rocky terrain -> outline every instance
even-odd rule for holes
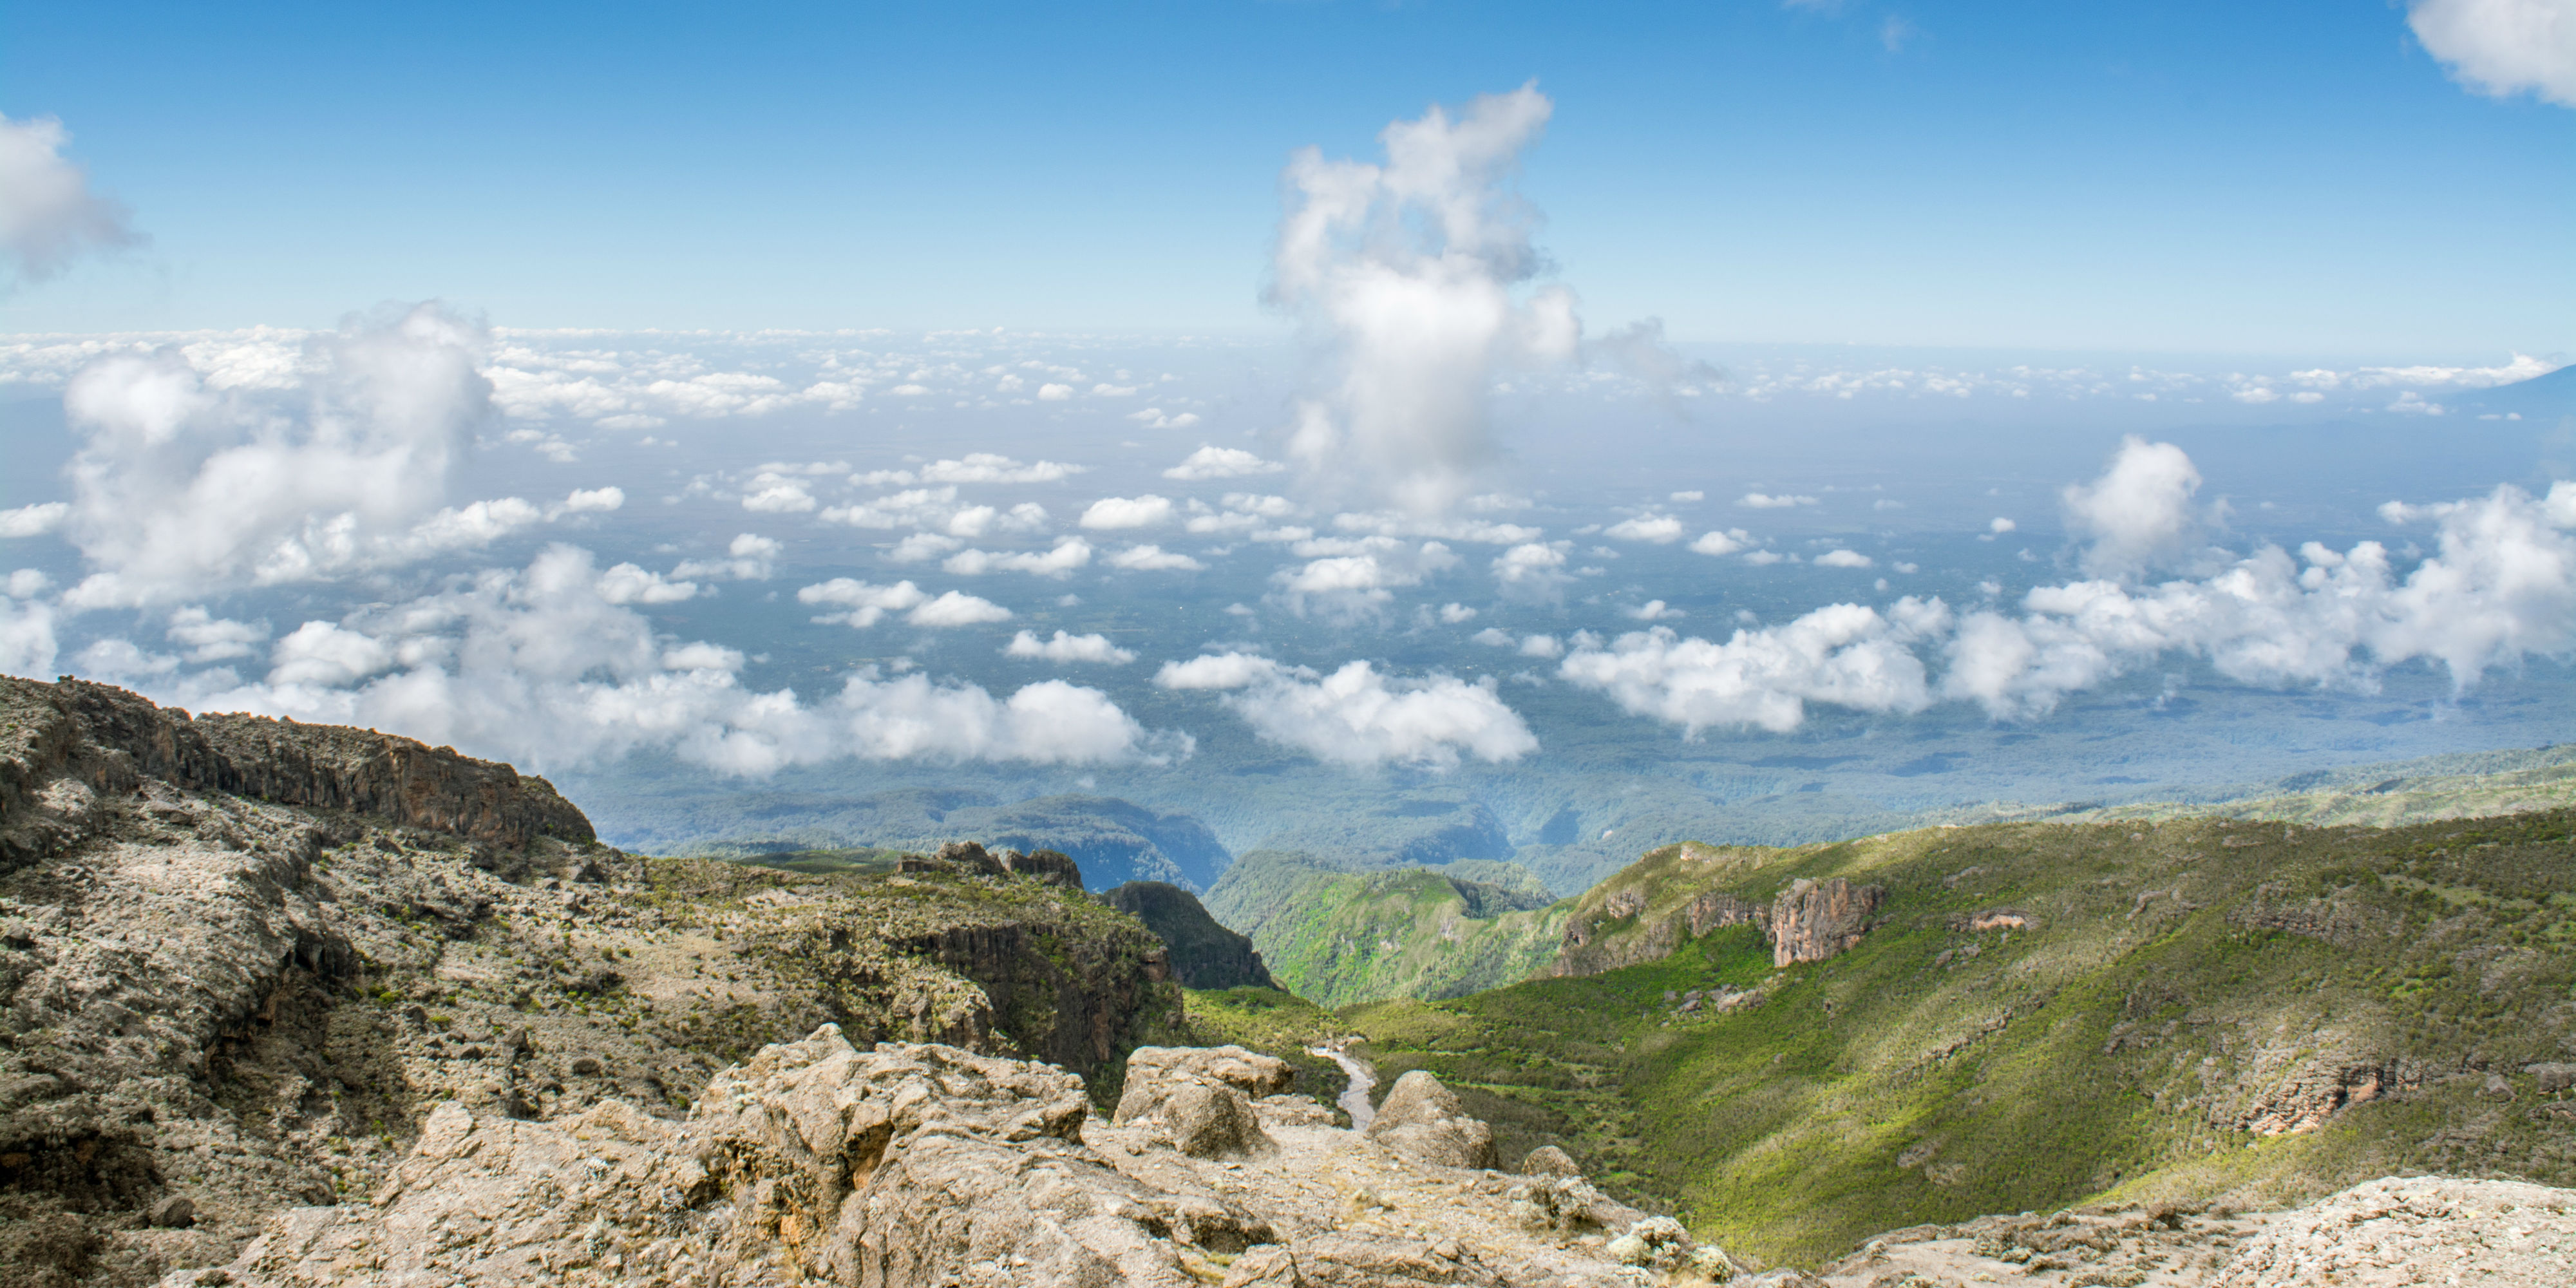
[[[1082,894],[1070,861],[959,848],[877,877],[813,877],[701,860],[640,859],[595,843],[586,819],[540,779],[387,735],[239,717],[192,718],[101,685],[0,682],[0,1284],[141,1283],[167,1267],[223,1261],[277,1209],[372,1192],[438,1106],[515,1121],[572,1117],[613,1099],[646,1116],[682,1117],[717,1070],[761,1047],[833,1023],[862,1042],[894,1037],[1041,1058],[1114,1084],[1125,1053],[1178,1015],[1180,996],[1151,933]]]

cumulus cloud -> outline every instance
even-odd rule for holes
[[[956,575],[981,575],[988,572],[1014,571],[1061,580],[1070,577],[1073,570],[1088,565],[1095,549],[1080,536],[1062,537],[1049,551],[997,553],[976,549],[962,550],[942,561],[943,570]]]
[[[1151,494],[1131,498],[1109,497],[1096,501],[1087,508],[1079,519],[1080,527],[1096,530],[1120,530],[1164,525],[1174,516],[1174,505],[1168,498]]]
[[[58,119],[49,117],[15,120],[0,115],[0,255],[5,257],[12,285],[40,282],[60,274],[80,254],[119,249],[139,244],[144,239],[132,229],[125,207],[92,191],[84,170],[61,155],[69,136]]]
[[[1785,509],[1819,504],[1818,498],[1806,495],[1768,494],[1757,492],[1748,492],[1738,499],[1736,504],[1740,507],[1758,509]]]
[[[2133,575],[2183,554],[2193,543],[2202,522],[2191,501],[2203,482],[2198,470],[2179,447],[2128,436],[2105,473],[2091,485],[2071,485],[2061,494],[2072,530],[2091,538],[2082,558],[2087,571],[2113,577]]]
[[[1438,620],[1444,624],[1453,625],[1462,624],[1473,619],[1479,615],[1477,609],[1453,601],[1441,606],[1438,612]]]
[[[1605,528],[1602,534],[1613,539],[1668,544],[1678,540],[1684,535],[1685,529],[1681,521],[1671,516],[1651,513],[1630,518]]]
[[[1742,528],[1719,531],[1712,530],[1693,540],[1687,548],[1692,552],[1712,556],[1721,556],[1739,552],[1747,548],[1752,542],[1751,534]]]
[[[996,453],[970,453],[958,460],[941,459],[921,468],[919,472],[920,481],[928,483],[961,483],[965,484],[1054,482],[1085,472],[1087,466],[1042,460],[1024,463]]]
[[[1491,678],[1473,684],[1441,673],[1407,679],[1382,675],[1367,661],[1352,661],[1329,675],[1234,651],[1164,664],[1154,681],[1165,688],[1228,691],[1222,701],[1265,740],[1303,750],[1325,761],[1356,767],[1395,762],[1448,770],[1470,755],[1490,763],[1508,762],[1538,749],[1538,742],[1518,714],[1501,701]]]
[[[984,624],[1008,620],[1014,615],[1011,610],[985,599],[951,590],[914,608],[905,619],[913,625],[936,628]]]
[[[600,575],[597,592],[605,602],[617,605],[640,603],[659,604],[684,601],[695,596],[700,588],[693,582],[669,580],[632,563],[619,563]]]
[[[1113,645],[1104,635],[1096,633],[1073,635],[1059,629],[1054,632],[1052,638],[1042,641],[1032,631],[1020,630],[1002,651],[1010,657],[1036,660],[1124,665],[1135,661],[1137,656],[1133,651]]]
[[[1575,579],[1564,571],[1570,543],[1561,541],[1553,543],[1532,542],[1514,546],[1492,559],[1490,566],[1500,591],[1506,598],[1534,602],[1552,601],[1561,596],[1562,588]]]
[[[771,576],[776,561],[784,546],[777,540],[751,533],[741,533],[732,539],[727,548],[728,558],[684,561],[675,567],[671,575],[676,578],[729,578],[741,580],[766,580]]]
[[[740,652],[657,637],[645,618],[602,597],[590,552],[556,545],[523,569],[487,571],[466,588],[331,622],[307,623],[276,644],[270,674],[259,683],[192,695],[199,710],[252,710],[315,721],[378,727],[535,767],[600,763],[639,749],[660,749],[725,774],[764,775],[789,765],[848,758],[1079,764],[1144,759],[1187,750],[1180,735],[1150,735],[1099,691],[1048,680],[1000,697],[977,686],[862,670],[848,677],[838,693],[810,705],[789,689],[758,693],[739,684]]]
[[[2424,46],[2462,84],[2479,93],[2499,97],[2527,91],[2547,102],[2576,107],[2576,11],[2562,0],[2416,0],[2409,7],[2408,24]]]
[[[67,502],[46,502],[8,509],[0,509],[0,538],[22,538],[42,535],[56,531],[69,515],[71,508]]]
[[[540,509],[517,497],[442,508],[450,477],[475,425],[488,415],[490,385],[476,370],[482,332],[431,304],[312,339],[298,383],[279,393],[218,385],[176,349],[101,359],[72,379],[63,397],[67,418],[84,440],[69,469],[75,495],[60,523],[96,571],[70,594],[81,607],[147,603],[233,585],[323,580],[482,544],[544,517]]]
[[[1863,569],[1874,567],[1874,559],[1853,550],[1836,548],[1817,555],[1813,562],[1820,567]]]
[[[1157,545],[1140,543],[1105,557],[1104,562],[1111,567],[1133,571],[1201,571],[1206,566],[1191,556],[1178,552],[1166,551]]]
[[[813,618],[818,623],[846,624],[859,628],[874,627],[886,613],[911,610],[927,602],[930,597],[908,579],[889,586],[880,586],[850,578],[842,577],[798,589],[797,598],[800,603],[836,607],[843,611]]]
[[[1179,464],[1162,472],[1164,477],[1175,480],[1190,481],[1245,477],[1282,471],[1286,468],[1283,464],[1266,460],[1249,450],[1202,445]]]
[[[1671,619],[1687,616],[1686,611],[1671,607],[1664,600],[1655,599],[1633,608],[1625,610],[1626,615],[1641,621],[1654,621]]]
[[[1354,539],[1311,539],[1298,544],[1298,553],[1316,556],[1300,567],[1280,570],[1272,575],[1273,594],[1269,597],[1299,616],[1315,615],[1340,622],[1380,615],[1396,589],[1420,585],[1431,576],[1455,567],[1460,560],[1446,545],[1432,540],[1417,547],[1391,537],[1374,536]]]
[[[32,598],[42,587],[31,587],[27,595],[19,595],[14,574],[9,597],[0,598],[0,674],[39,677],[53,674],[58,650],[54,606]]]
[[[1543,264],[1530,238],[1535,215],[1507,189],[1521,152],[1535,140],[1552,112],[1550,100],[1528,85],[1511,93],[1477,98],[1456,119],[1437,106],[1417,120],[1395,122],[1381,134],[1387,163],[1329,162],[1313,147],[1297,153],[1285,173],[1289,201],[1275,250],[1269,300],[1299,317],[1324,373],[1298,400],[1288,452],[1310,472],[1332,484],[1375,491],[1402,510],[1437,514],[1463,498],[1494,452],[1485,408],[1489,389],[1500,373],[1571,361],[1581,336],[1572,294],[1559,286],[1521,293]]]
[[[2167,653],[2198,654],[2231,679],[2254,684],[2371,687],[2380,671],[2417,658],[2442,663],[2460,689],[2475,684],[2485,671],[2532,655],[2565,656],[2576,646],[2576,486],[2562,481],[2539,499],[2508,485],[2483,498],[2435,506],[2382,508],[2392,523],[2436,522],[2437,551],[2400,579],[2383,544],[2366,540],[2342,552],[2311,541],[2293,555],[2267,545],[2211,577],[2139,588],[2106,579],[2035,588],[2024,597],[2020,617],[1989,611],[1969,614],[1947,646],[1943,696],[1975,701],[1999,718],[2023,718],[2051,711],[2069,692],[2090,688]]]
[[[1579,647],[1560,664],[1559,675],[1578,686],[1608,693],[1624,710],[1681,725],[1691,737],[1710,727],[1749,725],[1782,734],[1802,725],[1807,703],[1818,702],[1869,712],[1912,714],[1933,701],[1924,664],[1911,648],[1916,641],[1939,633],[1948,621],[1948,609],[1939,601],[1907,598],[1884,613],[1859,604],[1832,604],[1778,627],[1738,629],[1726,643],[1683,637],[1664,627],[1626,634],[1606,646]]]

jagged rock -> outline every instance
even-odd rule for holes
[[[1011,874],[1076,891],[1084,889],[1083,876],[1077,863],[1065,854],[1050,849],[1040,849],[1031,852],[1005,851],[1001,859],[1004,869]]]
[[[1443,1166],[1476,1169],[1499,1167],[1490,1127],[1482,1121],[1467,1115],[1457,1095],[1426,1070],[1413,1070],[1398,1079],[1378,1109],[1365,1134],[1380,1143],[1425,1162]]]
[[[1562,1234],[1579,1234],[1589,1230],[1621,1229],[1646,1218],[1646,1214],[1608,1199],[1580,1175],[1552,1175],[1511,1187],[1505,1192],[1511,1214],[1520,1225],[1529,1230]]]
[[[1163,882],[1130,881],[1099,896],[1106,905],[1136,916],[1166,944],[1174,977],[1186,987],[1205,990],[1246,986],[1277,987],[1250,939],[1217,923],[1195,896],[1180,887]]]
[[[1165,1140],[1182,1153],[1198,1158],[1250,1158],[1276,1153],[1277,1145],[1265,1132],[1251,1098],[1279,1095],[1293,1084],[1294,1072],[1285,1062],[1232,1046],[1216,1048],[1140,1048],[1130,1055],[1125,1085],[1113,1120],[1120,1125],[1143,1122],[1157,1124]]]
[[[1581,1177],[1582,1173],[1578,1164],[1566,1151],[1557,1146],[1545,1145],[1532,1150],[1526,1155],[1519,1169],[1519,1174],[1527,1176],[1560,1177]]]
[[[2292,1288],[2329,1283],[2357,1288],[2391,1288],[2395,1285],[2458,1282],[2461,1271],[2475,1271],[2475,1283],[2503,1288],[2563,1288],[2570,1280],[2565,1250],[2576,1237],[2576,1192],[2515,1182],[2390,1177],[2356,1186],[2309,1206],[2273,1217],[2213,1278],[2211,1288]]]
[[[1773,944],[1775,967],[1827,960],[1856,944],[1866,929],[1868,916],[1886,899],[1885,888],[1874,885],[1855,886],[1839,876],[1819,881],[1797,878],[1771,904],[1767,934]]]
[[[132,793],[146,778],[285,804],[342,810],[496,845],[520,847],[542,835],[579,843],[596,839],[589,820],[541,778],[520,775],[511,767],[379,732],[239,715],[191,716],[111,686],[70,679],[52,685],[0,675],[0,870],[37,860],[75,839],[100,798]]]

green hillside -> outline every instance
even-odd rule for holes
[[[1204,901],[1210,914],[1251,938],[1275,979],[1287,990],[1329,1008],[1392,997],[1449,997],[1512,983],[1553,957],[1563,928],[1563,912],[1528,873],[1504,862],[1472,861],[1446,868],[1408,868],[1349,872],[1300,853],[1263,850],[1239,857]]]
[[[1538,980],[1454,1000],[1382,1002],[1345,1012],[1387,1080],[1414,1066],[1437,1070],[1495,1124],[1507,1162],[1536,1143],[1564,1144],[1609,1186],[1681,1214],[1701,1235],[1768,1257],[1814,1264],[1875,1230],[2066,1205],[2100,1194],[2300,1200],[2370,1177],[2419,1169],[2576,1183],[2576,1109],[2540,1092],[2528,1065],[2576,1058],[2576,811],[2378,829],[2204,820],[1938,828],[1800,849],[1666,847],[1549,914],[1592,918],[1595,945],[1647,938],[1693,894],[1712,889],[1763,902],[1797,876],[1882,884],[1889,894],[1859,945],[1832,960],[1780,969],[1752,926],[1720,928],[1654,960],[1598,975]]]

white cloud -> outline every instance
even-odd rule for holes
[[[934,628],[986,624],[1010,619],[1014,615],[1010,610],[988,600],[950,590],[914,609],[905,618],[912,625]]]
[[[267,626],[214,617],[205,607],[191,605],[177,609],[171,615],[166,630],[167,638],[188,647],[187,661],[203,663],[250,655],[255,651],[252,646],[267,639],[270,633]]]
[[[1438,673],[1418,678],[1393,678],[1378,673],[1367,661],[1352,661],[1327,677],[1247,653],[1222,653],[1163,665],[1154,681],[1163,688],[1229,691],[1223,701],[1265,740],[1301,749],[1323,760],[1355,767],[1397,762],[1447,770],[1467,755],[1492,763],[1511,761],[1538,749],[1538,743],[1518,714],[1499,700],[1493,680],[1471,683]]]
[[[488,414],[490,385],[476,370],[480,331],[426,304],[374,323],[353,323],[306,346],[303,383],[282,395],[220,386],[176,349],[101,359],[74,377],[63,396],[67,418],[85,440],[70,467],[75,496],[62,528],[97,571],[73,595],[84,606],[146,603],[226,586],[318,580],[404,563],[439,551],[478,544],[541,517],[533,505],[514,498],[440,510],[449,477],[476,423]]]
[[[1070,399],[1075,392],[1070,385],[1058,383],[1048,383],[1042,385],[1037,394],[1038,399],[1044,401],[1061,401]]]
[[[1118,386],[1099,382],[1090,392],[1093,397],[1133,397],[1138,391],[1136,386]]]
[[[1168,414],[1158,407],[1150,407],[1127,415],[1129,419],[1139,422],[1143,427],[1151,429],[1175,429],[1186,428],[1200,424],[1201,417],[1191,412]],[[1166,477],[1178,477],[1167,471]]]
[[[54,585],[53,579],[41,570],[30,568],[21,568],[12,571],[4,581],[0,581],[0,592],[17,599],[32,599],[43,594]]]
[[[1021,630],[1002,651],[1010,657],[1058,662],[1073,662],[1124,665],[1137,660],[1135,652],[1115,646],[1102,634],[1072,635],[1060,629],[1047,641],[1040,641],[1032,631]]]
[[[615,511],[622,507],[625,501],[623,489],[612,485],[594,489],[576,489],[567,496],[563,504],[566,511],[574,513],[595,513]]]
[[[1086,466],[1042,460],[1024,463],[996,453],[969,453],[960,460],[941,459],[921,468],[919,473],[920,480],[927,483],[975,484],[986,483],[1030,483],[1058,481],[1087,470]]]
[[[1706,494],[1701,490],[1683,490],[1669,493],[1669,500],[1678,503],[1692,503],[1704,501]]]
[[[1459,519],[1384,511],[1336,513],[1333,520],[1335,528],[1348,532],[1374,533],[1381,536],[1425,538],[1499,545],[1511,545],[1535,541],[1544,534],[1540,528],[1478,519]]]
[[[15,120],[0,115],[0,250],[14,283],[35,283],[57,276],[80,254],[129,247],[144,240],[130,226],[124,206],[92,192],[83,169],[60,155],[69,137],[58,119],[49,117]]]
[[[1495,626],[1487,626],[1469,637],[1471,642],[1493,647],[1511,648],[1517,645],[1517,639],[1507,631]]]
[[[2201,522],[2191,503],[2203,479],[2181,448],[2128,436],[2103,476],[2091,485],[2069,485],[2062,494],[2072,530],[2092,537],[2082,556],[2084,567],[2098,575],[2131,576],[2183,553],[2195,539]]]
[[[819,505],[802,479],[773,479],[764,480],[756,479],[740,500],[743,509],[762,513],[799,513],[814,511]]]
[[[1736,504],[1741,507],[1759,509],[1785,509],[1819,504],[1818,498],[1806,495],[1768,494],[1757,492],[1748,492],[1737,500]]]
[[[1133,546],[1104,558],[1104,562],[1111,567],[1135,571],[1201,571],[1206,566],[1193,557],[1177,552],[1164,551],[1157,545],[1145,544]]]
[[[1946,624],[1948,611],[1940,602],[1907,598],[1884,615],[1863,605],[1839,604],[1816,610],[1780,627],[1738,630],[1726,643],[1679,636],[1664,627],[1623,635],[1606,647],[1580,647],[1560,664],[1559,675],[1579,686],[1606,692],[1625,710],[1683,726],[1690,736],[1710,727],[1751,725],[1782,734],[1802,725],[1807,702],[1821,702],[1869,712],[1913,713],[1932,702],[1923,664],[1909,648],[1916,639],[1935,634]]]
[[[965,543],[956,538],[942,534],[922,532],[912,534],[899,541],[887,557],[897,562],[923,562],[940,558],[952,552],[962,549]]]
[[[1512,547],[1492,560],[1490,566],[1501,593],[1507,598],[1525,601],[1552,601],[1561,595],[1563,587],[1573,581],[1573,577],[1565,572],[1567,542],[1543,543],[1530,542]]]
[[[911,610],[928,601],[929,597],[908,579],[889,586],[879,586],[854,579],[843,577],[801,588],[797,593],[799,603],[839,606],[843,612],[816,618],[816,622],[843,623],[859,628],[873,627],[886,613]]]
[[[270,686],[343,687],[393,667],[398,661],[396,649],[376,637],[326,621],[308,621],[276,643],[270,654],[271,669],[266,680]]]
[[[720,560],[689,560],[676,565],[671,575],[675,578],[731,578],[741,580],[767,580],[772,574],[776,560],[783,551],[783,544],[774,539],[750,533],[742,533],[733,538],[728,546],[728,558]]]
[[[1080,536],[1060,538],[1051,550],[1043,552],[994,553],[976,549],[963,550],[942,561],[943,570],[955,575],[977,575],[997,571],[1015,571],[1059,579],[1068,578],[1073,570],[1088,565],[1095,549]]]
[[[695,596],[699,589],[695,582],[666,580],[661,574],[648,571],[633,563],[620,563],[601,573],[597,587],[600,598],[609,604],[622,605],[638,603],[659,604],[684,601]]]
[[[2408,23],[2427,51],[2444,64],[2454,78],[2478,93],[2501,97],[2524,91],[2561,106],[2576,106],[2576,10],[2562,0],[2416,0],[2410,6]]]
[[[1712,530],[1693,540],[1687,548],[1692,552],[1712,556],[1721,556],[1738,552],[1746,548],[1752,541],[1751,534],[1742,528],[1720,531]]]
[[[1818,555],[1813,562],[1820,567],[1863,569],[1874,567],[1874,561],[1870,557],[1855,551],[1837,548]]]
[[[1554,286],[1515,296],[1543,263],[1530,238],[1533,219],[1505,186],[1522,150],[1533,143],[1553,110],[1547,98],[1527,86],[1512,93],[1477,98],[1456,121],[1436,106],[1418,120],[1393,123],[1382,133],[1388,163],[1328,162],[1312,147],[1296,154],[1285,175],[1291,198],[1276,245],[1270,301],[1299,315],[1318,344],[1322,374],[1299,400],[1288,452],[1312,472],[1341,485],[1372,490],[1408,512],[1436,514],[1462,499],[1494,453],[1484,403],[1498,373],[1564,363],[1576,356],[1580,329],[1571,292]]]
[[[2417,658],[2441,661],[2461,690],[2475,684],[2486,670],[2533,655],[2563,656],[2576,649],[2576,486],[2560,482],[2540,499],[2508,486],[2480,499],[2426,507],[2384,506],[2391,522],[2439,521],[2438,550],[2400,580],[2383,545],[2367,540],[2341,553],[2311,541],[2294,557],[2266,545],[2214,576],[2133,589],[2107,579],[2036,588],[2024,597],[2019,618],[1993,612],[1970,613],[1949,645],[1943,695],[1977,702],[1998,718],[2022,718],[2050,711],[2067,693],[2089,688],[2169,651],[2198,654],[2231,679],[2254,684],[2372,686],[2380,670]]]
[[[1988,526],[1990,534],[1999,535],[2015,531],[2018,525],[2012,518],[1998,516],[1991,520]]]
[[[58,648],[54,625],[55,612],[51,604],[27,601],[28,597],[16,595],[16,577],[13,573],[10,598],[0,600],[0,674],[41,677],[53,674]]]
[[[1443,605],[1438,611],[1438,618],[1442,623],[1452,625],[1462,624],[1479,616],[1477,609],[1454,602]]]
[[[1634,517],[1609,526],[1602,534],[1613,539],[1668,544],[1680,539],[1686,529],[1680,520],[1666,515],[1648,514]]]
[[[1189,481],[1244,477],[1282,471],[1286,466],[1262,458],[1249,450],[1202,445],[1179,464],[1163,471],[1164,478]]]
[[[181,661],[174,656],[151,653],[122,636],[99,639],[86,646],[75,658],[75,673],[88,678],[134,687],[139,687],[176,673]]]
[[[1562,656],[1565,651],[1563,644],[1553,636],[1544,634],[1533,634],[1520,639],[1517,651],[1521,656],[1545,659],[1552,659]]]
[[[1282,569],[1272,574],[1273,599],[1300,616],[1317,615],[1329,620],[1348,621],[1377,616],[1392,599],[1392,590],[1419,585],[1433,575],[1455,567],[1460,560],[1442,542],[1423,542],[1418,548],[1386,536],[1355,539],[1320,539],[1300,543],[1300,550],[1321,555],[1294,569]]]
[[[0,538],[23,538],[47,534],[57,530],[69,515],[71,507],[68,502],[48,502],[34,504],[0,511]]]
[[[1624,610],[1626,615],[1637,620],[1646,621],[1654,621],[1678,618],[1688,615],[1683,611],[1669,606],[1664,600],[1655,599],[1634,608]]]
[[[1167,498],[1150,493],[1133,498],[1107,497],[1092,503],[1078,520],[1081,527],[1096,530],[1119,530],[1158,526],[1169,522],[1174,515],[1174,504]]]

